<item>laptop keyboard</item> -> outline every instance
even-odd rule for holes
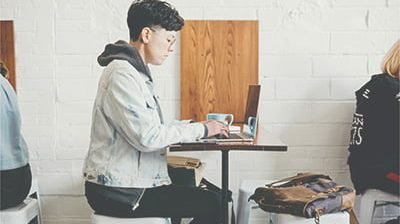
[[[228,137],[226,136],[221,134],[214,136],[218,139],[241,139],[243,138],[239,135],[234,133],[232,133],[228,135],[230,136]]]

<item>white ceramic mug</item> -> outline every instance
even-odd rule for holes
[[[208,113],[207,116],[207,120],[215,120],[220,121],[228,125],[232,125],[234,120],[234,118],[233,114],[219,113]]]

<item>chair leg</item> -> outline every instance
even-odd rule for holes
[[[40,224],[38,218],[39,217],[36,217],[30,221],[29,224]]]
[[[374,215],[375,209],[375,200],[371,198],[367,197],[362,197],[360,201],[360,224],[370,224],[372,223],[372,219]]]
[[[182,219],[180,218],[173,217],[172,219],[171,217],[171,224],[180,224]]]

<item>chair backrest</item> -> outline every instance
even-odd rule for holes
[[[372,223],[375,211],[376,203],[378,201],[393,202],[397,202],[400,206],[400,197],[397,195],[390,194],[380,190],[374,189],[367,189],[364,194],[362,194],[360,202],[360,207],[359,218],[360,224],[368,224]]]
[[[123,218],[113,217],[95,214],[93,213],[91,217],[91,223],[94,224],[133,224],[131,223],[140,224],[170,224],[170,222],[169,218],[161,218],[157,217],[147,218]]]

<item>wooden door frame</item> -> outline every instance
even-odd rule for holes
[[[14,34],[14,25],[13,21],[9,20],[0,20],[0,59],[4,62],[7,67],[9,71],[9,77],[8,79],[12,86],[13,86],[14,90],[16,90],[16,76],[15,55]]]

